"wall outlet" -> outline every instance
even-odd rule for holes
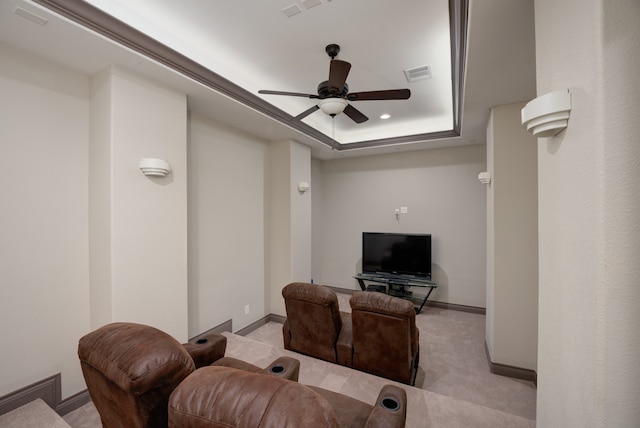
[[[250,312],[250,305],[245,305],[244,312],[245,310],[245,315],[248,315]]]

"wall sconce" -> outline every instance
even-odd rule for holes
[[[301,193],[303,193],[309,190],[310,186],[308,182],[299,182],[298,185],[298,191]]]
[[[491,182],[491,173],[489,172],[480,172],[478,176],[478,180],[483,184],[490,184]]]
[[[145,176],[150,176],[165,177],[172,171],[168,162],[162,159],[152,158],[142,158],[139,163],[139,167]]]
[[[541,137],[550,137],[554,136],[567,127],[571,109],[571,96],[569,90],[561,90],[543,95],[527,103],[521,111],[521,119],[522,123],[534,136]]]

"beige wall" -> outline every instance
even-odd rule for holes
[[[100,125],[92,129],[90,180],[98,180],[100,184],[92,187],[92,200],[102,200],[101,208],[106,212],[91,211],[99,217],[96,224],[90,216],[90,242],[106,238],[107,242],[98,245],[109,253],[109,283],[92,274],[92,279],[97,280],[97,293],[103,299],[91,298],[92,310],[103,315],[93,319],[92,329],[111,321],[130,321],[153,325],[181,340],[187,340],[187,239],[186,96],[117,67],[112,67],[92,81],[93,93],[101,95],[92,98],[92,125]],[[161,158],[170,162],[172,172],[165,178],[143,176],[138,166],[139,160],[146,157]],[[110,316],[104,320],[106,304],[110,307]],[[102,177],[97,173],[106,173],[108,182]],[[105,234],[102,229],[106,224],[109,234]]]
[[[266,265],[266,190],[268,179],[269,146],[267,142],[239,132],[212,120],[198,115],[191,115],[189,126],[189,336],[194,336],[231,319],[234,332],[267,315],[268,307],[265,303]],[[251,312],[245,316],[244,305],[249,305]]]
[[[521,126],[520,113],[526,103],[516,103],[492,108],[487,131],[487,169],[492,175],[491,183],[487,187],[487,293],[486,340],[489,353],[492,362],[536,371],[537,347],[538,250],[537,161],[537,140]]]
[[[311,160],[309,148],[289,140],[271,142],[269,197],[269,284],[268,288],[269,312],[279,315],[287,316],[281,291],[286,284],[296,281],[310,282],[311,269],[311,191],[300,193],[297,186],[300,181],[310,182],[311,178]]]
[[[318,283],[350,289],[360,289],[352,277],[361,270],[362,231],[432,233],[432,267],[434,279],[440,286],[432,295],[433,300],[485,308],[486,260],[486,212],[485,187],[477,181],[477,174],[486,169],[485,146],[474,146],[326,161],[313,167],[313,208],[314,224],[313,249],[314,267],[313,278]],[[396,219],[395,208],[408,207],[408,212]]]
[[[538,95],[567,88],[571,91],[572,107],[568,128],[556,137],[538,140],[539,178],[539,339],[537,420],[539,426],[623,427],[640,426],[640,367],[637,362],[640,351],[640,286],[640,243],[638,236],[640,225],[640,146],[637,139],[640,134],[640,96],[637,71],[640,67],[640,3],[634,0],[535,0],[537,83]]]
[[[2,341],[0,356],[0,396],[60,372],[63,378],[62,395],[66,397],[85,388],[77,358],[77,340],[89,329],[88,194],[89,79],[85,76],[0,46],[0,205],[0,337]]]

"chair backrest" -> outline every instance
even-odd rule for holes
[[[333,362],[337,362],[336,345],[342,324],[337,296],[333,290],[323,286],[305,283],[298,282],[289,284],[283,288],[282,292],[285,302],[287,320],[283,329],[285,348],[321,359]]]
[[[268,375],[248,372],[234,368],[218,366],[209,366],[198,369],[184,380],[171,395],[169,403],[169,428],[188,427],[226,428],[237,427],[276,427],[280,428],[315,427],[338,427],[335,414],[327,401],[307,387],[299,383]]]
[[[394,380],[409,384],[413,382],[419,350],[419,333],[415,323],[415,313],[414,306],[410,301],[375,292],[355,292],[351,298],[353,338],[353,368]]]
[[[169,335],[153,327],[130,323],[113,323],[104,326],[82,337],[79,342],[78,354],[89,393],[105,428],[116,427],[142,428],[147,427],[166,427],[168,422],[168,400],[173,389],[195,369],[193,360],[181,344]]]

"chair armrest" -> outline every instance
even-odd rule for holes
[[[260,373],[282,378],[298,382],[300,367],[300,361],[291,357],[284,356],[276,359],[267,367],[259,372]]]
[[[208,333],[183,344],[184,349],[192,356],[196,369],[205,366],[207,366],[216,361],[224,356],[226,350],[227,338],[221,334],[217,333]]]
[[[407,400],[406,391],[402,388],[392,385],[385,385],[380,391],[374,407],[370,414],[365,427],[368,428],[401,428],[405,427],[406,420]]]
[[[353,366],[353,333],[351,313],[341,312],[342,326],[338,339],[336,343],[337,363],[348,368]]]
[[[233,368],[249,372],[256,373],[278,377],[294,381],[298,381],[300,365],[299,359],[283,356],[276,359],[270,365],[263,369],[255,365],[239,359],[231,357],[224,357],[213,363],[212,366],[221,366]]]

